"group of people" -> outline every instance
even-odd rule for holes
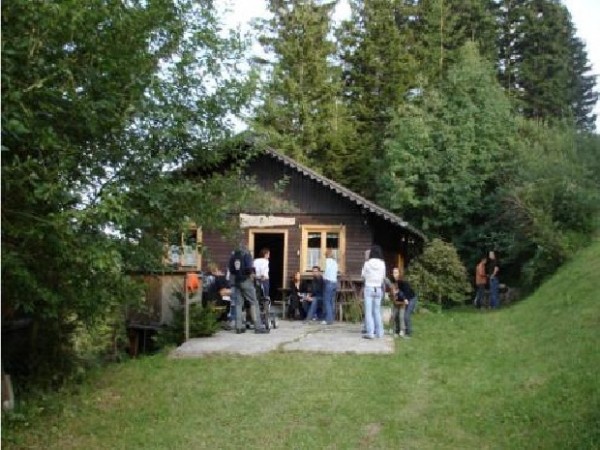
[[[317,319],[322,324],[332,324],[334,320],[335,300],[337,289],[338,265],[334,257],[331,248],[326,250],[325,268],[322,273],[320,266],[312,266],[312,272],[313,276],[311,280],[302,281],[300,272],[296,272],[292,281],[290,292],[290,300],[287,313],[289,319],[295,320],[297,317],[307,323]]]
[[[402,273],[399,268],[394,267],[390,276],[386,276],[386,268],[381,248],[376,245],[370,249],[368,258],[363,265],[361,276],[364,280],[363,301],[365,316],[363,331],[363,337],[367,339],[379,338],[384,335],[384,329],[381,312],[381,304],[387,290],[393,302],[392,327],[393,334],[398,337],[410,337],[412,332],[411,317],[417,302],[417,296],[407,281],[403,279]],[[338,266],[329,249],[326,255],[325,272],[322,274],[319,266],[313,266],[312,271],[312,280],[302,280],[300,272],[296,272],[293,278],[290,290],[290,300],[288,310],[288,319],[300,319],[306,323],[310,323],[315,320],[325,325],[333,323],[335,296],[337,288],[337,278]]]
[[[239,334],[246,332],[246,315],[254,325],[254,332],[260,334],[268,333],[269,329],[261,321],[259,301],[257,295],[257,285],[266,299],[270,298],[269,266],[270,250],[264,247],[260,252],[260,258],[253,259],[249,252],[242,246],[231,254],[226,275],[214,263],[208,266],[213,279],[207,289],[207,299],[228,307],[222,318],[227,321],[229,327]],[[411,317],[417,302],[417,296],[399,268],[395,266],[390,275],[386,276],[386,268],[381,248],[375,244],[370,250],[361,272],[364,283],[363,295],[364,315],[363,338],[368,339],[381,338],[384,334],[381,306],[386,290],[393,302],[392,331],[396,337],[408,337],[412,334]],[[290,289],[290,301],[287,313],[289,319],[299,319],[306,323],[317,321],[324,325],[331,325],[334,321],[335,301],[339,268],[332,250],[327,248],[324,271],[318,266],[312,266],[312,280],[302,280],[300,271],[295,273]],[[245,304],[247,311],[243,310]]]
[[[254,328],[254,332],[258,334],[266,334],[270,331],[261,320],[259,300],[256,292],[257,286],[261,289],[261,295],[268,299],[270,294],[269,267],[270,250],[264,247],[260,252],[260,258],[253,259],[250,253],[242,246],[231,254],[228,264],[226,275],[214,262],[208,265],[210,281],[203,284],[204,294],[203,303],[212,302],[218,306],[225,307],[225,311],[219,319],[227,323],[226,328],[235,330],[238,334],[245,333],[247,329],[246,324],[247,315]]]
[[[489,288],[489,307],[492,309],[496,309],[500,307],[499,287],[500,287],[499,272],[499,263],[494,251],[490,251],[487,255],[483,255],[476,266],[475,273],[476,296],[475,294],[474,304],[476,308],[481,309],[484,305],[485,294],[486,288]]]
[[[370,248],[368,259],[364,263],[361,274],[364,280],[364,311],[365,317],[363,337],[367,339],[380,338],[384,336],[384,326],[381,313],[381,304],[387,289],[393,302],[392,323],[392,331],[395,337],[409,338],[412,334],[412,315],[417,305],[417,296],[408,282],[404,279],[402,271],[398,267],[394,267],[390,277],[386,277],[386,267],[381,249],[377,244]]]

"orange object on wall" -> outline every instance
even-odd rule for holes
[[[190,273],[186,274],[186,284],[188,292],[197,292],[200,287],[200,283],[199,279],[198,274],[194,273]]]

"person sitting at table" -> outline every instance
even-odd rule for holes
[[[318,317],[318,308],[321,310],[320,314],[324,314],[322,302],[323,300],[324,280],[319,266],[313,266],[312,270],[313,276],[312,280],[307,285],[307,294],[305,297],[304,307],[306,314],[304,321],[306,323],[311,321],[316,316],[320,321],[323,316]]]
[[[299,271],[294,274],[290,288],[288,315],[288,319],[293,320],[299,319],[304,320],[306,316],[306,312],[303,306],[304,300],[307,295],[307,289],[306,282],[301,281],[301,274]]]
[[[231,304],[231,287],[229,281],[225,275],[217,265],[211,262],[208,266],[208,270],[207,279],[212,280],[207,287],[203,301],[205,307],[209,302],[214,306],[224,309],[218,320],[226,321],[230,312]]]

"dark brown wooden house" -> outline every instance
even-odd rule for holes
[[[426,236],[397,216],[290,158],[270,149],[256,153],[245,167],[247,175],[254,177],[267,198],[268,208],[249,205],[239,215],[239,222],[244,240],[256,258],[263,247],[270,249],[270,272],[271,296],[273,300],[282,300],[283,290],[291,285],[291,278],[296,271],[308,276],[314,264],[323,267],[326,248],[333,248],[342,276],[340,281],[351,285],[359,281],[367,250],[374,244],[382,246],[387,267],[405,267],[412,258],[421,252]],[[140,343],[147,341],[147,330],[154,331],[162,324],[172,322],[172,307],[178,303],[176,292],[184,292],[184,281],[190,272],[207,271],[209,263],[215,263],[225,271],[231,253],[237,243],[216,232],[192,228],[180,236],[180,242],[170,242],[165,262],[165,270],[143,275],[146,282],[146,311],[141,315],[132,315],[128,321],[128,329],[135,339],[131,344],[137,354]],[[191,169],[185,176],[198,177],[204,176]],[[200,292],[189,297],[190,302],[198,301]]]
[[[250,205],[240,216],[240,222],[248,247],[256,258],[262,248],[267,247],[271,252],[270,265],[271,293],[276,296],[279,288],[289,286],[291,277],[297,271],[308,275],[313,265],[324,266],[325,248],[333,248],[340,270],[346,278],[359,279],[366,252],[372,244],[379,244],[384,252],[387,267],[404,266],[421,251],[425,236],[401,218],[275,150],[267,149],[253,158],[247,166],[247,173],[254,176],[263,190],[273,197],[268,213]],[[204,249],[202,265],[213,262],[224,269],[235,243],[226,241],[222,236],[212,232],[204,231],[197,236]],[[283,189],[274,189],[274,185],[284,179]]]

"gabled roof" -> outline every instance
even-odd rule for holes
[[[311,169],[286,156],[271,148],[264,148],[265,154],[281,162],[286,166],[291,168],[333,191],[369,212],[380,217],[386,221],[405,229],[416,235],[425,241],[427,240],[426,236],[420,231],[398,216],[344,187],[338,183],[323,176]]]

